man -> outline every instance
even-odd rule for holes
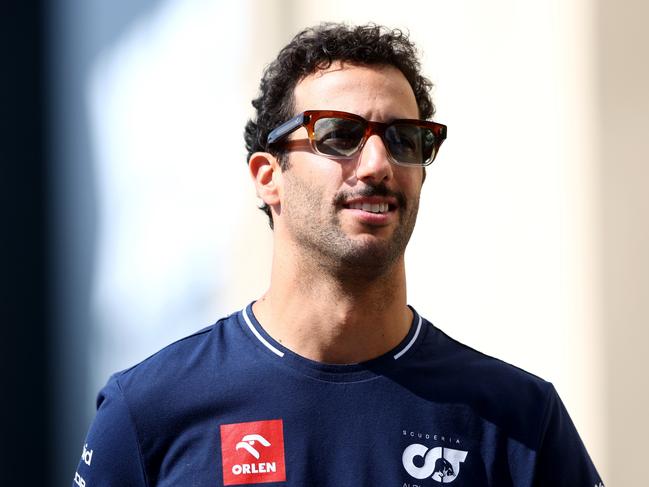
[[[425,167],[433,161],[446,135],[446,126],[428,121],[435,111],[429,96],[430,82],[420,74],[414,47],[402,33],[374,26],[351,27],[328,24],[300,32],[265,71],[259,97],[253,102],[258,116],[246,125],[249,170],[273,229],[274,249],[270,288],[259,300],[208,328],[169,346],[133,368],[113,376],[99,395],[97,416],[89,432],[73,485],[174,486],[247,485],[262,483],[297,486],[430,486],[453,483],[457,486],[603,486],[568,415],[551,384],[454,341],[407,306],[404,252],[415,223]]]

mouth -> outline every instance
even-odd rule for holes
[[[389,211],[389,205],[386,203],[370,204],[372,203],[362,203],[353,203],[348,206],[349,209],[355,209],[362,210],[367,212],[376,213],[385,213]]]
[[[376,214],[384,214],[392,212],[396,210],[398,206],[395,200],[389,198],[379,197],[368,197],[364,198],[360,198],[347,201],[343,204],[343,209],[360,210],[364,212]]]

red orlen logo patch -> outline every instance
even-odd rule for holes
[[[286,481],[284,452],[283,423],[281,419],[220,425],[223,474],[224,485],[232,485]]]

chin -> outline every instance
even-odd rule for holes
[[[397,245],[392,241],[381,240],[374,237],[365,236],[353,240],[343,251],[336,254],[339,269],[348,271],[347,273],[358,275],[366,275],[369,277],[376,277],[387,272],[397,263],[402,260],[403,254],[405,249]]]

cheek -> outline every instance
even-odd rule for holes
[[[404,168],[396,177],[398,183],[400,188],[407,196],[412,197],[416,195],[418,197],[421,191],[421,190],[425,176],[423,169]]]
[[[292,175],[286,179],[285,192],[285,208],[288,208],[289,213],[302,214],[306,213],[312,215],[320,211],[327,203],[327,190],[324,185],[324,178],[311,174],[302,174],[300,178]]]
[[[341,180],[346,182],[353,181],[357,180],[356,173],[359,162],[359,158],[360,154],[350,159],[344,159],[336,161],[338,165],[339,169],[339,173],[337,177]]]
[[[344,160],[333,160],[314,154],[299,152],[291,153],[291,168],[284,173],[285,183],[285,193],[291,201],[286,202],[291,206],[298,204],[304,207],[308,207],[310,211],[327,212],[331,210],[331,206],[347,180],[347,173],[354,175],[356,159]]]
[[[315,164],[304,176],[304,183],[308,188],[311,200],[318,200],[318,204],[326,205],[334,201],[335,197],[344,185],[344,165],[339,164],[338,161],[324,160],[325,164]]]

